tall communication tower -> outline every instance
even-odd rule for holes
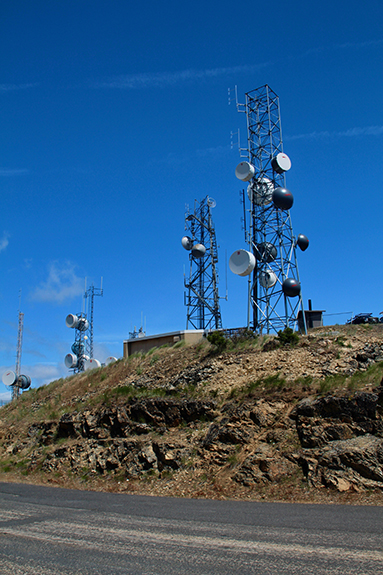
[[[185,214],[185,229],[189,235],[182,237],[182,245],[189,253],[190,270],[188,279],[185,276],[185,304],[187,308],[187,314],[186,329],[190,328],[208,330],[222,328],[222,322],[219,302],[217,265],[218,257],[216,237],[212,217],[212,209],[216,206],[216,202],[211,198],[207,196],[201,202],[195,201],[194,210],[191,214],[188,208]]]
[[[67,326],[75,330],[75,340],[71,347],[72,353],[68,353],[65,357],[65,364],[68,369],[73,369],[74,373],[78,373],[91,368],[100,367],[101,363],[93,357],[93,323],[94,301],[94,296],[103,296],[102,279],[101,280],[101,288],[95,288],[93,284],[87,289],[85,287],[84,298],[84,304],[82,312],[75,314],[68,314],[65,321]]]
[[[268,333],[289,327],[296,329],[298,322],[298,313],[301,312],[303,331],[306,332],[306,327],[296,253],[297,245],[303,252],[309,245],[307,237],[300,233],[297,238],[293,234],[290,210],[293,204],[293,195],[286,187],[285,172],[291,168],[291,161],[283,151],[280,109],[278,96],[266,85],[246,93],[246,103],[242,105],[237,104],[238,111],[246,112],[248,140],[248,149],[240,149],[241,156],[248,158],[236,167],[236,177],[244,182],[248,182],[247,189],[241,192],[245,211],[245,237],[249,250],[238,250],[232,254],[229,263],[230,269],[236,274],[249,277],[248,306],[248,326],[256,331]]]

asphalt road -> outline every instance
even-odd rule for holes
[[[0,483],[0,575],[7,575],[198,575],[294,575],[298,574],[311,575],[366,575],[383,573],[383,507],[285,504],[177,499],[76,491],[45,487]]]

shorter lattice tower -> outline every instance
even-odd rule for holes
[[[190,328],[209,330],[222,328],[222,322],[219,302],[218,281],[218,254],[215,230],[212,218],[212,210],[216,204],[212,198],[207,196],[199,202],[195,200],[194,210],[192,214],[187,208],[185,215],[185,229],[187,233],[182,239],[182,245],[189,253],[189,277],[185,277],[184,284],[186,289],[185,296],[185,303],[187,310],[186,330]]]
[[[93,357],[93,326],[94,296],[103,296],[103,288],[96,288],[92,284],[84,293],[84,311],[76,314],[68,314],[65,321],[66,326],[75,330],[75,340],[71,347],[72,353],[68,353],[65,357],[65,365],[75,373],[83,372],[84,370],[101,366],[101,363]]]

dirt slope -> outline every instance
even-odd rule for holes
[[[275,349],[269,338],[237,342],[221,353],[206,342],[196,346],[157,349],[94,371],[70,377],[24,393],[17,401],[0,409],[0,480],[45,483],[79,488],[178,496],[305,501],[326,501],[381,504],[383,500],[383,428],[382,415],[383,391],[380,385],[383,375],[383,325],[370,326],[337,326],[314,330],[294,347],[288,346]]]

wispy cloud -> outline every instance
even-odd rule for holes
[[[29,173],[29,170],[25,169],[16,169],[0,168],[0,176],[6,177],[24,175]]]
[[[204,69],[198,70],[194,69],[190,69],[173,72],[145,73],[118,76],[104,81],[100,81],[92,84],[92,87],[99,88],[139,89],[157,87],[164,87],[189,82],[194,82],[223,76],[227,76],[246,73],[253,73],[267,66],[269,63],[259,63],[259,64],[235,66],[236,67],[220,67],[209,69]]]
[[[5,233],[4,231],[3,236],[0,240],[0,252],[4,251],[7,247],[9,243],[9,235],[6,231]]]
[[[11,393],[10,391],[8,392],[4,392],[0,393],[0,405],[4,403],[6,403],[10,401],[11,399]]]
[[[380,39],[370,40],[362,42],[348,42],[341,44],[337,45],[338,47],[342,49],[355,48],[361,48],[382,45],[383,43],[383,38]]]
[[[348,50],[352,49],[356,50],[366,48],[379,46],[383,44],[383,38],[380,39],[370,40],[362,42],[348,42],[340,44],[333,44],[323,45],[311,48],[303,52],[299,55],[291,55],[287,57],[290,60],[296,60],[294,59],[315,55],[319,55],[323,53],[330,52],[334,52],[334,50]]]
[[[42,364],[36,364],[32,366],[26,366],[22,368],[31,378],[33,387],[36,387],[50,383],[50,382],[59,378],[63,375],[63,371],[58,365],[53,363],[46,364],[40,363]]]
[[[27,83],[25,84],[0,84],[0,92],[4,92],[22,90],[29,89],[35,87],[39,85],[38,83]]]
[[[75,266],[69,262],[60,265],[58,262],[52,262],[49,267],[47,280],[41,283],[31,294],[31,299],[40,302],[47,302],[61,304],[81,295],[84,290],[84,285],[83,278],[77,277],[75,270]]]
[[[90,83],[90,87],[97,88],[134,90],[158,87],[164,87],[207,80],[225,76],[233,76],[243,74],[251,74],[270,66],[289,60],[293,60],[329,51],[351,49],[360,49],[368,47],[375,47],[383,44],[383,38],[379,39],[369,40],[362,42],[350,42],[339,44],[324,45],[311,48],[298,55],[291,55],[266,62],[228,67],[221,67],[202,69],[188,69],[172,72],[142,73],[121,75]]]
[[[366,127],[356,127],[343,131],[315,131],[310,133],[293,135],[291,136],[285,136],[283,140],[290,141],[302,139],[318,139],[344,137],[374,136],[378,136],[383,134],[383,126],[370,126]]]

